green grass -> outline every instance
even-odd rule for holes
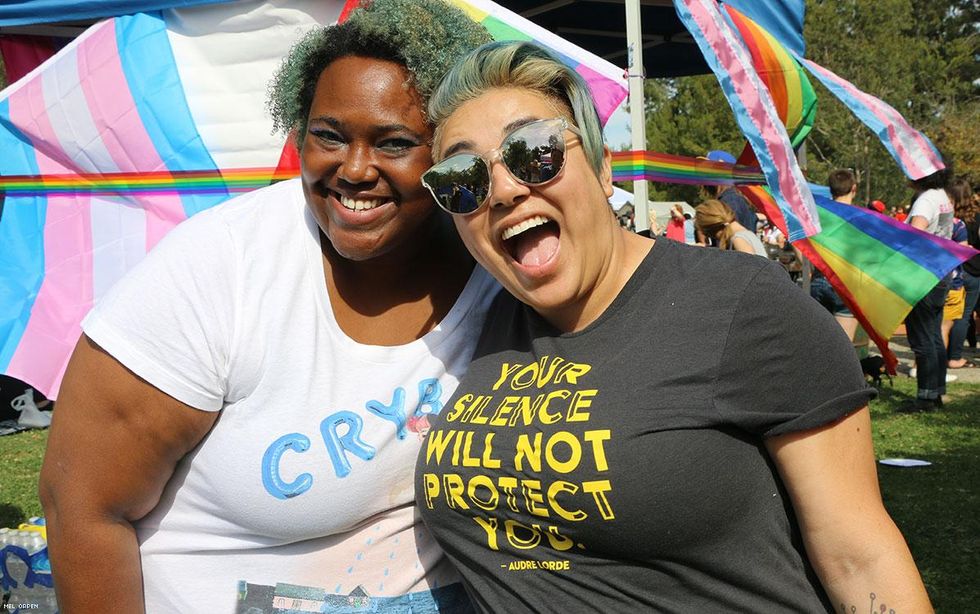
[[[950,387],[946,405],[942,413],[908,415],[895,413],[894,408],[915,394],[915,381],[899,376],[892,387],[886,383],[879,398],[871,404],[877,458],[897,457],[922,459],[934,463],[929,467],[902,468],[879,465],[879,477],[886,506],[907,539],[937,611],[948,614],[975,611],[980,599],[980,584],[975,581],[980,564],[980,491],[980,384],[953,383]],[[29,431],[0,438],[0,526],[15,526],[29,517],[42,514],[36,491],[36,484],[47,437],[46,431]]]
[[[11,435],[0,437],[0,527],[15,527],[30,517],[43,515],[37,493],[37,481],[47,440],[47,430],[30,430]]]
[[[923,459],[934,463],[929,467],[903,468],[879,465],[879,481],[886,506],[908,542],[937,611],[951,613],[975,611],[980,600],[980,583],[976,583],[976,573],[980,566],[980,490],[980,384],[951,384],[943,412],[917,415],[895,414],[892,409],[915,394],[915,381],[900,376],[892,389],[886,384],[880,397],[871,407],[877,458],[899,457]]]

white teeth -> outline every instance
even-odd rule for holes
[[[541,216],[535,216],[505,230],[502,235],[502,239],[505,241],[532,228],[548,223],[549,220]]]
[[[339,199],[342,206],[350,210],[361,211],[372,209],[381,205],[384,201],[380,199],[364,200],[357,200],[341,195]]]

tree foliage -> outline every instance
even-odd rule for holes
[[[808,57],[897,109],[911,124],[928,135],[953,163],[957,174],[968,173],[975,182],[980,182],[980,167],[976,147],[980,117],[980,69],[976,58],[980,55],[980,3],[975,0],[809,0],[804,31]],[[730,109],[712,75],[666,80],[649,80],[646,85],[647,103],[647,142],[650,150],[687,155],[702,155],[710,149],[725,149],[737,155],[744,143]],[[813,78],[820,102],[813,131],[807,141],[807,174],[813,182],[823,184],[833,168],[854,168],[860,175],[859,201],[882,200],[892,207],[908,203],[911,196],[903,173],[876,137]],[[653,184],[652,197],[698,202],[699,193],[690,187]]]

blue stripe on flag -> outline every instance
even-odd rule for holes
[[[115,21],[116,33],[122,67],[143,124],[168,170],[177,171],[216,170],[216,164],[204,144],[188,107],[167,34],[166,24],[160,14],[142,14],[118,17]],[[229,195],[226,191],[215,194],[181,194],[184,210],[188,217],[227,199]]]
[[[816,196],[818,205],[849,223],[855,228],[893,250],[901,253],[921,267],[940,279],[962,262],[962,258],[938,244],[930,237],[925,237],[913,232],[909,232],[910,226],[892,219],[884,219],[865,209]]]
[[[0,261],[0,372],[7,368],[24,333],[45,274],[44,249],[44,228],[47,210],[47,199],[43,197],[6,197],[0,217]],[[0,174],[6,175],[38,175],[39,171],[32,144],[12,123],[10,118],[9,99],[0,101]]]

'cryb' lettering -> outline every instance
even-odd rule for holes
[[[348,410],[340,410],[329,415],[321,421],[319,431],[335,474],[339,479],[348,476],[352,470],[350,455],[369,462],[376,454],[375,448],[363,440],[364,421],[360,415]],[[277,499],[284,500],[303,494],[313,486],[313,476],[309,473],[301,473],[290,480],[284,477],[280,470],[282,459],[286,453],[307,453],[311,447],[311,438],[301,433],[289,433],[277,438],[263,453],[261,469],[263,486],[268,493]],[[427,414],[437,415],[443,407],[441,385],[437,379],[430,378],[418,382],[418,402],[410,415],[406,410],[406,392],[401,386],[394,390],[390,404],[375,400],[366,401],[365,407],[371,414],[393,424],[398,440],[406,439],[409,419]]]

